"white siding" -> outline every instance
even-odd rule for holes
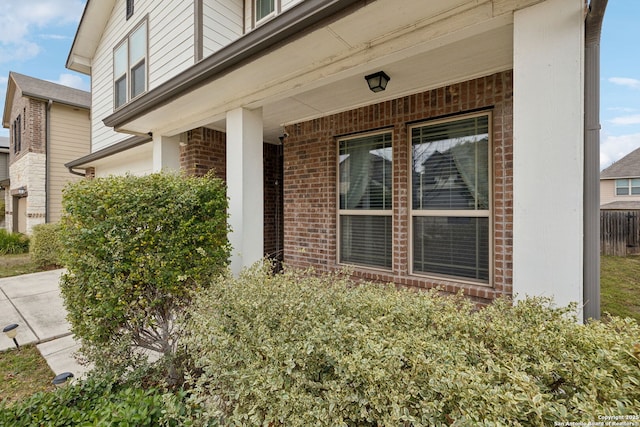
[[[118,133],[103,125],[103,119],[114,112],[113,101],[113,50],[145,16],[148,17],[148,89],[152,89],[185,70],[194,63],[194,2],[176,0],[168,1],[138,0],[135,4],[135,13],[129,20],[125,19],[126,0],[117,0],[99,44],[92,65],[92,153],[131,136]]]
[[[48,198],[49,222],[58,222],[61,216],[62,198],[62,191],[67,183],[81,178],[70,173],[64,164],[83,156],[89,153],[89,142],[90,138],[89,125],[89,112],[57,104],[53,104],[51,111],[51,128],[49,158],[49,193]]]
[[[243,32],[243,26],[242,22],[243,14],[243,4],[242,0],[203,0],[203,58],[208,56],[242,36]]]

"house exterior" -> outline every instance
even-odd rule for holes
[[[600,208],[604,210],[640,210],[640,148],[633,151],[604,169],[600,174]]]
[[[3,127],[10,129],[9,164],[9,179],[2,182],[5,189],[5,226],[8,231],[30,234],[33,227],[38,224],[59,221],[61,214],[62,188],[69,182],[80,177],[69,174],[64,164],[89,152],[91,95],[87,92],[16,73],[10,72],[8,82],[3,117]]]
[[[0,199],[3,203],[5,199],[5,185],[8,185],[9,175],[9,146],[10,142],[8,137],[0,137]],[[5,210],[3,206],[0,210],[0,228],[4,228],[5,224]]]
[[[502,296],[547,295],[561,305],[574,301],[585,307],[585,317],[599,317],[598,238],[590,226],[597,217],[598,145],[597,76],[599,29],[606,1],[562,0],[242,0],[88,0],[66,66],[92,76],[92,153],[67,163],[70,170],[96,176],[127,172],[140,174],[167,169],[201,174],[212,168],[228,182],[234,272],[262,258],[264,254],[279,255],[290,265],[333,271],[347,265],[356,277],[421,289],[437,286],[449,292],[461,291],[481,304]],[[389,76],[385,90],[370,91],[365,76]],[[559,181],[567,191],[556,192]]]

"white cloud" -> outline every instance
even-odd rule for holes
[[[89,83],[87,82],[81,77],[74,74],[64,73],[59,75],[59,79],[51,82],[56,83],[66,86],[87,91],[89,91]]]
[[[608,136],[602,135],[600,147],[600,166],[601,170],[623,157],[640,146],[640,133],[625,135],[617,136]]]
[[[633,89],[640,89],[640,80],[632,78],[620,77],[613,77],[608,79],[608,81],[617,85],[620,85],[629,87]]]
[[[84,0],[43,0],[15,1],[3,1],[0,10],[0,56],[0,62],[6,62],[10,60],[24,60],[36,56],[40,51],[38,45],[31,39],[34,29],[41,29],[45,27],[66,25],[78,22],[84,7]]]
[[[640,114],[634,114],[636,115],[631,115],[618,117],[611,119],[610,122],[617,125],[631,125],[640,124]]]

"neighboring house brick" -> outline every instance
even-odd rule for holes
[[[10,134],[9,161],[9,179],[5,186],[6,222],[6,230],[30,234],[34,225],[46,222],[58,222],[62,213],[62,189],[66,183],[79,178],[69,173],[64,164],[73,159],[90,151],[89,119],[90,93],[12,72],[11,72],[8,79],[7,92],[3,117],[3,126],[9,129]]]

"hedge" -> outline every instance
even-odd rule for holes
[[[513,302],[502,298],[481,311],[463,296],[445,297],[435,292],[417,293],[369,283],[355,284],[342,275],[319,276],[291,271],[271,277],[264,269],[251,269],[236,279],[229,277],[219,280],[197,299],[191,310],[191,333],[184,342],[200,371],[193,379],[192,404],[202,405],[211,425],[326,426],[459,426],[478,425],[541,426],[564,422],[594,422],[608,416],[637,414],[640,402],[640,327],[631,319],[614,319],[607,323],[594,322],[583,326],[577,323],[571,308],[553,308],[550,300],[536,298]]]
[[[139,366],[144,355],[140,350],[160,353],[167,364],[167,380],[178,383],[180,374],[175,351],[181,332],[175,321],[198,289],[210,284],[210,278],[225,270],[229,256],[226,189],[222,181],[210,175],[200,178],[163,173],[144,176],[116,176],[79,181],[65,188],[63,195],[64,214],[61,223],[61,239],[64,247],[63,262],[68,271],[62,278],[61,289],[73,333],[81,340],[83,354],[100,370],[126,372],[127,368]]]
[[[56,223],[49,223],[33,226],[32,235],[29,246],[29,251],[32,259],[39,268],[58,267],[62,266],[61,256],[64,249],[60,240],[60,226]]]

